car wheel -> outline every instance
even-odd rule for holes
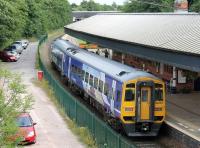
[[[35,140],[34,139],[33,144],[37,143],[36,142],[36,137]]]

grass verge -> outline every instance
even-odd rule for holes
[[[34,80],[33,79],[33,84],[37,85],[36,86],[41,88],[45,91],[47,95],[56,107],[58,110],[60,114],[69,128],[74,134],[78,136],[80,141],[85,144],[88,148],[97,148],[97,145],[94,139],[94,138],[89,131],[88,128],[84,127],[80,127],[73,121],[67,117],[65,113],[63,107],[62,109],[58,102],[54,93],[53,89],[49,86],[48,81],[47,81],[43,79],[42,81]]]
[[[88,128],[84,127],[80,127],[73,121],[69,118],[67,116],[63,108],[61,108],[61,107],[57,100],[53,90],[48,83],[48,81],[44,80],[40,81],[36,80],[33,80],[33,83],[38,87],[42,88],[53,103],[56,107],[62,117],[65,121],[69,128],[74,134],[78,136],[81,142],[85,144],[88,148],[97,148],[97,145],[93,137],[89,131]],[[63,28],[57,30],[50,32],[49,32],[47,41],[46,42],[46,43],[41,45],[40,48],[42,50],[47,48],[48,50],[48,44],[54,39],[64,34],[64,32]],[[37,54],[36,58],[35,67],[36,69],[40,69],[39,64],[39,57]]]

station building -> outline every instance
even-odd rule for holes
[[[65,26],[65,33],[78,38],[97,44],[102,47],[112,49],[112,59],[134,67],[142,69],[155,75],[166,81],[166,85],[168,89],[174,92],[177,91],[179,92],[200,91],[200,28],[199,30],[200,22],[200,15],[191,13],[142,13],[131,13],[129,14],[120,13],[116,14],[99,14],[75,23]]]

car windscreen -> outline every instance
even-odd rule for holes
[[[26,116],[22,117],[18,117],[17,120],[17,125],[20,127],[27,127],[32,126],[32,123],[30,118]]]

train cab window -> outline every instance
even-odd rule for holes
[[[99,92],[103,92],[103,81],[101,80],[99,80],[99,87],[98,88]]]
[[[131,84],[128,84],[127,83],[126,88],[135,88],[135,84],[133,83],[129,83]]]
[[[89,83],[92,87],[93,85],[93,75],[90,75]]]
[[[89,73],[87,71],[85,77],[85,82],[88,83],[89,75]]]
[[[155,84],[155,100],[158,101],[162,101],[163,99],[163,88],[162,84]]]
[[[94,88],[97,89],[98,89],[98,78],[94,77]]]
[[[105,83],[104,86],[104,95],[108,96],[109,94],[109,87],[108,83]]]
[[[126,89],[125,94],[125,101],[133,101],[135,98],[135,90],[133,89]]]

